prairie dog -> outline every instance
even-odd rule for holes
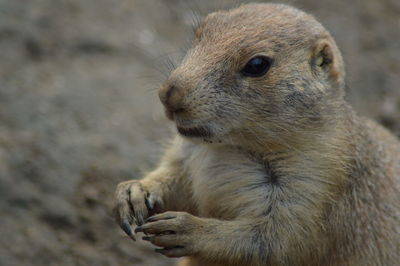
[[[358,116],[344,99],[345,74],[343,60],[335,42],[327,30],[310,15],[290,6],[278,4],[248,4],[232,10],[215,12],[207,16],[196,30],[193,45],[181,63],[160,88],[159,96],[168,117],[175,123],[179,133],[166,151],[157,168],[139,181],[134,180],[121,183],[117,186],[115,211],[117,221],[127,234],[134,238],[131,226],[137,224],[135,231],[148,234],[142,238],[160,247],[157,252],[169,257],[185,257],[180,265],[398,265],[400,258],[400,142],[382,127],[369,120]]]

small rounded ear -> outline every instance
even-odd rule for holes
[[[314,70],[318,73],[322,72],[326,73],[329,80],[335,87],[342,87],[344,84],[344,76],[345,76],[343,64],[343,60],[338,49],[335,44],[331,38],[325,39],[325,38],[317,41],[316,45],[314,47],[312,57],[312,66]]]
[[[319,43],[315,49],[315,56],[316,56],[315,60],[315,64],[319,67],[329,70],[328,68],[330,68],[333,62],[334,58],[332,49],[330,46],[330,44],[324,41],[324,42]]]

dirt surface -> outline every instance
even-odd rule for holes
[[[123,180],[137,178],[156,163],[166,139],[174,133],[174,129],[165,119],[157,97],[157,87],[171,67],[169,57],[177,61],[192,37],[192,23],[212,10],[237,5],[240,1],[110,0],[0,0],[0,236],[0,265],[61,265],[171,265],[175,262],[154,253],[149,245],[131,241],[122,234],[111,218],[112,197],[116,184]],[[400,0],[337,0],[333,1],[301,0],[289,2],[314,14],[331,31],[343,53],[347,64],[349,97],[359,112],[378,120],[400,136]]]

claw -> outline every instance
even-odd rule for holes
[[[136,219],[137,225],[140,226],[144,224],[145,222],[142,216],[140,215],[138,215]]]
[[[155,252],[159,253],[164,254],[166,250],[167,249],[163,248],[161,249],[154,249]]]
[[[152,222],[156,221],[157,220],[153,217],[155,216],[150,216],[152,217],[148,217],[145,221],[145,223]]]
[[[130,223],[124,222],[122,222],[121,227],[124,232],[133,240],[136,241],[135,237],[133,236],[131,228],[129,224]]]
[[[143,228],[140,226],[136,227],[136,228],[134,232],[136,233],[143,232]]]
[[[162,215],[159,214],[155,214],[157,215],[154,215],[150,217],[148,217],[145,221],[145,223],[158,221],[159,220],[167,220],[176,218],[177,217],[173,215],[171,216],[161,217],[163,218],[159,217]]]
[[[146,207],[150,210],[153,210],[154,208],[154,202],[150,197],[146,197],[145,200]]]
[[[154,251],[161,254],[166,256],[169,257],[180,257],[185,255],[184,248],[183,246],[176,246],[174,247],[169,248],[155,249]]]
[[[142,240],[147,241],[151,241],[152,237],[148,236],[144,236],[143,238],[142,236]]]

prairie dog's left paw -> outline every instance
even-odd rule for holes
[[[136,228],[135,232],[142,232],[146,234],[143,238],[143,240],[148,241],[155,245],[164,248],[154,250],[168,257],[181,257],[195,254],[197,251],[199,233],[199,229],[202,228],[202,219],[185,212],[166,212],[155,215],[148,218],[143,225]]]

